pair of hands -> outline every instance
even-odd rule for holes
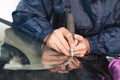
[[[89,44],[88,40],[83,37],[83,36],[76,34],[73,36],[71,32],[69,32],[66,28],[62,27],[60,28],[55,30],[45,38],[45,42],[47,45],[49,47],[59,52],[60,53],[62,53],[68,56],[70,56],[70,49],[71,47],[74,48],[74,56],[83,57],[89,50]]]
[[[68,68],[67,70],[65,65],[63,65],[59,66],[61,67],[55,67],[57,68],[49,69],[53,72],[59,72],[63,73],[76,68],[78,68],[82,65],[81,64],[79,60],[78,61],[76,57],[82,57],[88,52],[89,48],[89,42],[84,38],[80,35],[75,34],[74,37],[71,32],[69,32],[66,28],[62,27],[60,28],[55,30],[45,38],[45,42],[48,47],[48,49],[44,48],[46,49],[43,49],[43,51],[42,62],[46,65],[47,63],[47,66],[49,62],[51,64],[49,65],[54,64],[60,64],[62,63],[69,58],[70,54],[70,49],[71,47],[74,48],[74,57],[71,61],[68,66]]]

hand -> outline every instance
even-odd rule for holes
[[[69,71],[74,69],[81,68],[82,67],[82,63],[78,60],[76,60],[78,59],[74,57],[71,61],[66,67],[66,65],[62,65],[59,67],[54,68],[50,69],[51,72],[55,72],[64,73],[70,72]]]
[[[62,27],[62,28],[57,29],[52,32],[51,34],[47,35],[46,39],[45,37],[45,41],[47,45],[47,46],[61,53],[64,53],[65,55],[69,55],[70,45],[71,47],[74,42],[73,36],[72,33],[69,32],[66,28]]]
[[[50,72],[54,72],[65,73],[73,69],[80,68],[82,65],[79,60],[76,60],[78,59],[74,57],[68,65],[66,68],[66,65],[62,64],[67,60],[68,60],[69,57],[63,54],[61,54],[56,51],[52,49],[51,49],[45,45],[42,46],[43,54],[41,60],[41,61],[44,65],[46,68],[52,68],[48,70],[52,71]]]
[[[74,47],[74,55],[78,57],[82,57],[86,54],[88,53],[89,49],[89,44],[88,40],[83,37],[80,35],[75,34],[74,39],[75,37],[75,43],[76,45]]]
[[[42,46],[43,54],[41,60],[41,61],[46,68],[56,67],[60,65],[65,62],[68,58],[66,55],[58,53],[58,52],[50,48],[45,45]]]

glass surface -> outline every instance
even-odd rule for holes
[[[0,80],[51,80],[61,80],[62,76],[62,74],[57,74],[59,76],[55,78],[54,77],[53,75],[57,75],[56,74],[56,73],[50,71],[49,69],[63,65],[67,64],[67,62],[70,62],[66,60],[60,63],[55,64],[51,64],[51,62],[43,60],[49,58],[45,56],[43,52],[41,51],[40,46],[41,43],[38,41],[34,40],[29,37],[24,35],[22,32],[15,30],[11,29],[9,25],[5,24],[0,21]],[[60,53],[53,51],[55,54],[53,56],[57,57],[59,56],[58,54]],[[47,54],[47,51],[44,47],[44,50],[46,50],[46,52],[45,54]],[[48,51],[50,54],[54,54],[52,53]],[[47,49],[51,49],[47,47]],[[48,63],[50,64],[45,64]]]
[[[35,70],[48,69],[60,66],[61,65],[66,65],[70,62],[71,58],[69,56],[69,58],[65,60],[60,63],[54,63],[54,64],[46,61],[43,59],[50,57],[48,56],[49,57],[44,56],[44,54],[48,54],[49,53],[53,55],[52,57],[56,57],[61,56],[58,52],[54,51],[50,51],[47,53],[42,52],[41,47],[40,49],[41,42],[33,39],[32,38],[25,35],[21,32],[21,31],[10,28],[6,28],[3,32],[4,33],[3,38],[0,42],[0,61],[4,61],[7,63],[4,65],[4,69],[17,70]],[[47,47],[43,50],[47,52],[46,50],[53,50]]]

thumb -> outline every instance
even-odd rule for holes
[[[80,35],[76,34],[75,33],[74,38],[80,41],[84,40],[84,37]]]

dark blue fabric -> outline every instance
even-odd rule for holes
[[[120,53],[120,1],[118,0],[96,0],[95,2],[92,0],[69,0],[72,2],[71,7],[72,12],[74,16],[76,33],[82,35],[88,39],[90,43],[90,52],[92,53],[109,54]],[[62,1],[56,0],[43,0],[43,3],[42,0],[21,0],[17,8],[13,13],[13,27],[21,30],[28,35],[34,38],[34,39],[44,41],[44,38],[49,34],[55,29],[61,27],[63,24],[64,26],[65,8],[65,0]]]

